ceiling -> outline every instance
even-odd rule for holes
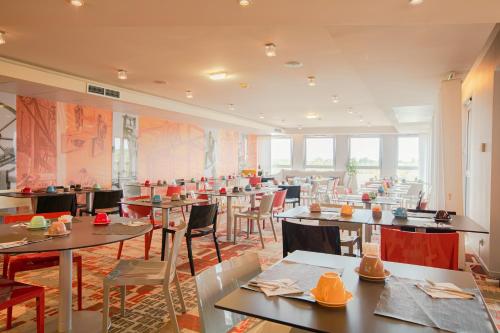
[[[41,1],[18,0],[3,2],[0,14],[0,29],[7,32],[7,44],[0,46],[1,56],[66,73],[163,97],[285,128],[302,128],[368,126],[375,127],[398,126],[401,122],[428,122],[429,112],[436,106],[440,83],[451,70],[463,74],[470,68],[496,22],[500,22],[500,0],[457,1],[453,0],[426,1],[420,6],[410,6],[406,0],[293,0],[254,0],[249,7],[243,8],[234,0],[147,0],[86,0],[84,7],[76,8],[64,0]],[[225,70],[230,76],[225,81],[210,81],[207,73]],[[264,53],[264,43],[272,42],[277,45],[277,57],[267,58]],[[291,59],[304,63],[302,68],[285,68],[283,64]],[[127,69],[128,79],[124,81],[117,79],[117,69]],[[311,75],[316,76],[316,86],[309,87],[306,78]],[[193,91],[194,99],[186,99],[185,90]],[[308,113],[315,113],[319,119],[306,119]],[[339,95],[339,104],[332,103],[332,95]],[[239,83],[247,83],[249,88],[241,88]],[[234,110],[229,109],[228,104],[234,104]]]

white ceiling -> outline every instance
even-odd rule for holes
[[[41,1],[18,0],[1,2],[0,29],[7,32],[8,43],[0,47],[0,56],[6,57],[67,73],[172,99],[286,128],[317,127],[387,126],[398,126],[398,119],[392,109],[408,107],[425,110],[436,105],[440,82],[450,70],[462,73],[469,69],[496,22],[500,22],[500,0],[457,1],[453,0],[426,0],[421,6],[409,6],[406,0],[254,0],[250,7],[241,8],[235,0],[105,0],[87,0],[85,6],[76,9],[64,0]],[[208,80],[207,73],[224,69],[231,75],[227,80],[219,82]],[[277,57],[267,58],[264,54],[263,44],[273,41],[277,46]],[[298,69],[284,68],[283,63],[290,60],[299,60],[305,65]],[[128,70],[129,80],[117,80],[116,70],[121,68]],[[309,88],[306,77],[316,75],[317,85]],[[317,113],[321,119],[309,120],[304,117],[309,112]],[[186,89],[192,90],[196,98],[188,100],[185,96]],[[331,95],[340,96],[340,103],[332,104]],[[228,104],[235,104],[236,111],[228,111]],[[239,82],[249,83],[247,89],[240,88]],[[154,80],[164,80],[167,84],[156,84]],[[348,106],[357,114],[347,114]]]

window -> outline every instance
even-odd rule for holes
[[[398,178],[409,180],[414,180],[420,178],[419,162],[419,138],[416,136],[402,136],[398,138],[398,163],[397,174]]]
[[[272,170],[271,171],[273,175],[278,172],[282,169],[291,168],[292,162],[292,143],[291,138],[271,138],[271,166]]]
[[[305,161],[305,168],[310,169],[334,169],[334,146],[335,142],[333,137],[305,137],[305,150],[306,154]]]
[[[357,179],[359,184],[363,184],[373,178],[380,178],[380,138],[376,137],[352,137],[350,140],[350,158],[357,166]]]

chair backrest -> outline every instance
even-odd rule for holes
[[[208,227],[213,225],[214,230],[216,230],[216,225],[218,205],[217,202],[213,204],[201,205],[193,205],[190,213],[188,225],[187,235],[191,235],[191,230],[196,229]]]
[[[166,196],[170,197],[174,194],[179,194],[179,196],[182,192],[182,186],[178,185],[169,185],[167,189],[167,191]]]
[[[151,217],[152,209],[151,207],[142,206],[128,205],[122,205],[122,213],[124,217],[136,218]],[[147,199],[150,199],[150,196],[137,196],[135,197],[131,197],[125,199],[128,201],[135,201]]]
[[[77,208],[77,201],[76,194],[63,194],[65,195],[60,195],[42,196],[38,197],[36,210],[36,214],[47,213],[59,212],[66,211],[70,211],[71,215],[75,216]]]
[[[173,280],[175,276],[176,272],[176,263],[179,251],[181,245],[187,229],[187,226],[185,222],[181,222],[176,228],[176,231],[174,235],[171,248],[169,250],[167,264],[165,274],[164,282],[164,286],[168,289],[170,284]]]
[[[195,278],[198,300],[198,309],[201,321],[201,332],[206,333],[212,333],[227,332],[247,317],[231,312],[217,309],[213,306],[217,301],[246,283],[253,278],[262,272],[257,253],[246,253],[246,254],[232,258],[209,268],[198,274]]]
[[[284,206],[287,190],[285,189],[286,190],[281,190],[274,193],[273,208],[279,208]]]
[[[283,247],[283,256],[286,257],[290,253],[299,250],[324,253],[341,255],[340,238],[340,234],[339,227],[328,224],[313,222],[296,222],[283,220],[282,225]]]
[[[58,212],[46,213],[34,214],[16,215],[12,215],[4,216],[4,220],[3,220],[5,224],[9,224],[19,222],[29,222],[33,216],[38,215],[38,216],[42,216],[47,219],[54,219],[64,215],[69,215],[72,213],[68,211],[64,212]]]
[[[119,202],[123,197],[123,190],[110,190],[98,191],[94,192],[94,196],[92,208],[94,212],[97,209],[105,209],[119,207]]]
[[[299,185],[282,185],[278,187],[287,190],[286,199],[295,199],[295,198],[300,200],[301,188],[301,186]]]
[[[271,212],[273,207],[274,194],[266,194],[261,197],[261,200],[259,208],[259,212],[262,216],[262,214],[267,214]]]
[[[401,231],[397,229],[385,228],[381,228],[381,256],[382,260],[426,266],[457,270],[458,268],[458,259],[459,237],[458,233],[425,233]]]
[[[249,178],[249,183],[251,186],[255,186],[260,183],[261,183],[262,179],[262,178],[258,176],[254,176]]]

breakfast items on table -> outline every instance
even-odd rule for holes
[[[361,198],[363,202],[369,202],[371,199],[369,194],[365,192],[365,193],[362,194]]]
[[[172,193],[171,200],[172,201],[180,201],[180,194],[178,193],[174,193],[173,195]]]
[[[56,193],[56,187],[52,185],[51,185],[47,187],[46,192],[49,193]]]
[[[312,203],[309,208],[310,212],[321,212],[321,207],[319,203]]]
[[[382,209],[380,205],[373,205],[372,208],[372,215],[373,219],[374,219],[378,220],[382,218]]]
[[[399,219],[407,219],[408,215],[407,213],[407,209],[403,207],[399,207],[393,211],[394,216]]]
[[[157,194],[152,197],[152,202],[155,203],[161,203],[162,201],[161,195]]]
[[[363,279],[371,281],[383,281],[390,276],[390,272],[384,269],[383,262],[377,254],[371,254],[369,255],[365,254],[362,259],[359,266],[355,270],[359,275]]]
[[[436,213],[434,218],[436,222],[449,222],[451,219],[451,217],[449,213],[445,210],[438,210]]]
[[[64,223],[59,221],[54,221],[50,226],[46,234],[48,236],[61,236],[69,234]]]
[[[94,221],[94,225],[106,225],[110,223],[110,220],[107,214],[105,213],[97,213],[95,218]]]
[[[353,209],[351,205],[346,204],[341,207],[341,216],[345,216],[349,217],[353,215]]]
[[[314,287],[311,291],[312,296],[316,299],[317,303],[323,306],[330,307],[342,307],[346,305],[352,298],[352,294],[346,290],[343,282],[339,274],[335,272],[325,272],[320,278],[315,288]]]
[[[150,180],[146,180],[145,179],[144,186],[148,187],[152,185],[151,184]]]
[[[36,215],[32,217],[28,226],[29,229],[40,229],[47,228],[47,220],[42,216]]]

